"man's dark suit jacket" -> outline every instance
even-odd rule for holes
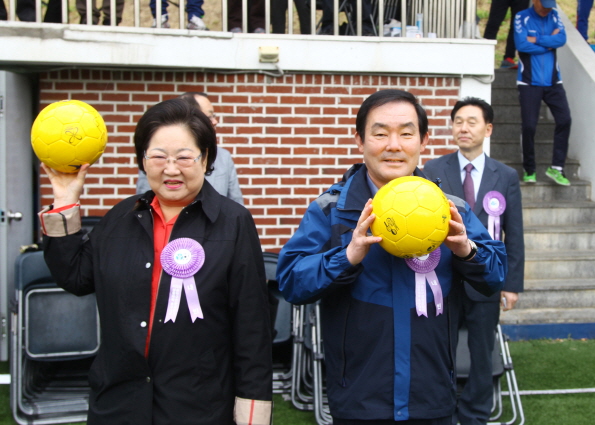
[[[486,193],[494,190],[499,192],[506,198],[506,209],[500,217],[502,231],[504,235],[500,237],[505,243],[508,260],[508,272],[503,291],[519,293],[523,291],[524,279],[524,244],[522,214],[521,194],[518,174],[515,170],[491,158],[486,155],[485,165],[474,209],[474,213],[487,228],[488,215],[483,206],[483,199]],[[465,199],[461,178],[460,166],[457,153],[455,152],[427,162],[423,170],[429,179],[441,178],[441,187],[444,192]],[[499,293],[486,297],[473,289],[466,282],[465,287],[467,294],[471,300],[480,302],[499,301]]]

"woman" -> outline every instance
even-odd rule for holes
[[[78,296],[95,292],[101,319],[102,344],[90,372],[91,391],[88,424],[153,424],[269,424],[271,410],[271,333],[264,268],[260,244],[252,217],[244,207],[218,194],[203,177],[211,169],[217,152],[214,128],[204,114],[180,98],[159,103],[148,110],[139,121],[134,138],[139,167],[146,172],[152,191],[123,200],[108,212],[86,239],[80,231],[79,201],[88,167],[84,164],[77,175],[60,173],[43,166],[50,178],[54,193],[53,209],[41,211],[40,216],[45,235],[45,258],[58,284]]]

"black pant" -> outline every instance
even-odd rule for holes
[[[35,14],[35,4],[34,0],[17,0],[16,14],[20,21],[27,22],[35,22],[36,17]],[[54,23],[62,23],[61,8],[61,0],[49,0],[45,16],[43,22]],[[7,20],[7,11],[3,0],[0,0],[0,20]]]
[[[499,301],[491,302],[481,302],[473,301],[466,294],[462,301],[462,307],[460,323],[466,325],[468,332],[468,346],[471,364],[468,378],[458,399],[457,408],[457,416],[461,425],[474,425],[485,424],[489,421],[493,400],[493,385],[492,352],[494,348],[495,338],[494,332],[499,320]]]
[[[514,27],[514,20],[517,13],[529,7],[529,0],[492,0],[489,15],[484,34],[484,38],[495,40],[501,24],[505,18],[508,9],[511,8],[511,18],[510,27],[507,38],[505,53],[504,58],[515,58]]]
[[[248,0],[248,32],[253,32],[256,28],[265,28],[265,4],[264,0]],[[242,0],[227,0],[228,8],[228,29],[230,30],[236,27],[242,27]]]
[[[282,34],[286,32],[286,13],[288,4],[287,0],[271,0],[271,16],[272,32],[275,33]],[[295,5],[298,13],[301,34],[311,34],[311,4],[310,0],[294,0]]]
[[[342,419],[333,417],[333,425],[451,425],[451,416],[448,417],[432,419],[412,419],[404,421],[384,420],[356,420]]]
[[[519,97],[521,107],[522,131],[523,167],[527,173],[531,174],[535,172],[536,166],[534,146],[534,141],[541,103],[542,99],[551,111],[555,121],[554,140],[554,145],[552,159],[552,166],[564,167],[568,149],[568,143],[571,126],[571,116],[564,88],[561,84],[555,84],[548,87],[544,87],[528,85],[518,85]]]
[[[322,34],[330,33],[334,22],[333,20],[334,13],[333,0],[322,0],[322,9],[323,13],[322,17],[321,30]],[[363,18],[362,23],[362,33],[365,35],[372,35],[374,32],[374,22],[373,24],[370,17],[371,13],[371,0],[362,0],[362,14]],[[354,36],[357,30],[357,25],[358,19],[356,11],[356,0],[339,0],[339,4],[340,12],[349,8],[351,18],[349,23],[353,28]]]

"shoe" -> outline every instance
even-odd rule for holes
[[[161,18],[161,28],[170,28],[170,25],[168,21],[168,16],[167,14],[163,14]],[[154,17],[151,28],[155,28],[157,27],[156,20]]]
[[[242,33],[242,29],[239,27],[235,27],[230,30],[231,33]]]
[[[511,58],[505,58],[501,63],[500,69],[516,69],[518,68],[518,64]]]
[[[265,34],[266,30],[260,27],[259,27],[257,28],[253,31],[253,33],[258,34]]]
[[[532,184],[536,183],[536,174],[534,171],[532,174],[528,174],[525,170],[523,177],[523,182],[526,183],[532,183]]]
[[[570,182],[569,181],[564,174],[564,172],[550,167],[546,170],[546,176],[550,177],[556,183],[560,185],[566,186],[570,186]]]
[[[206,25],[203,20],[199,17],[195,15],[193,15],[189,20],[187,25],[187,29],[192,30],[207,30]]]

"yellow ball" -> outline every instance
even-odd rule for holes
[[[373,213],[376,217],[371,227],[372,234],[384,238],[380,244],[386,251],[398,257],[407,258],[418,257],[428,254],[440,246],[448,234],[451,216],[448,201],[441,189],[435,183],[420,177],[408,176],[395,179],[384,186],[378,191],[373,200]]]
[[[98,160],[105,150],[107,139],[107,130],[103,119],[96,109],[84,102],[73,100],[65,100],[50,104],[40,112],[33,124],[31,131],[31,143],[36,156],[49,167],[65,173],[76,173],[82,164],[92,164]]]

